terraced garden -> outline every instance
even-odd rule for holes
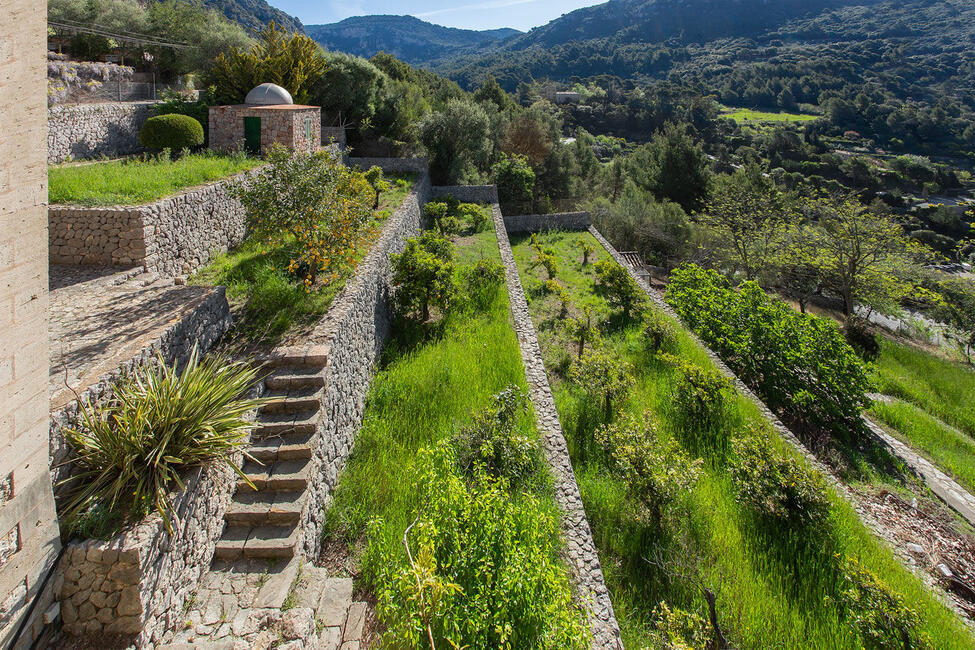
[[[903,647],[905,637],[912,647],[969,648],[972,642],[964,625],[867,530],[847,502],[765,422],[758,409],[721,379],[706,354],[680,324],[629,295],[607,254],[588,233],[549,233],[536,238],[514,237],[512,242],[573,460],[576,475],[627,647],[656,647],[678,641],[703,646],[715,637],[714,622],[735,648],[766,648],[772,639],[778,647],[838,648]]]

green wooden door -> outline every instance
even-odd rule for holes
[[[244,117],[245,151],[249,154],[256,155],[260,155],[261,151],[261,117]]]

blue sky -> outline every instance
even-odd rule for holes
[[[385,14],[412,15],[429,22],[448,26],[475,29],[491,29],[503,27],[511,27],[525,31],[533,27],[544,24],[564,13],[586,6],[598,4],[606,0],[269,0],[270,4],[298,17],[306,24],[317,24],[334,22],[356,15]]]

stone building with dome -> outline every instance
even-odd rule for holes
[[[321,108],[316,106],[296,105],[287,90],[275,84],[265,83],[254,88],[247,94],[244,104],[235,105],[213,106],[209,108],[209,148],[223,152],[242,150],[252,155],[263,155],[275,142],[298,151],[314,151],[321,147]]]

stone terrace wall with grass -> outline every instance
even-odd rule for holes
[[[567,564],[572,574],[576,595],[586,609],[593,639],[592,648],[596,650],[623,649],[619,628],[573,470],[567,446],[544,365],[541,351],[506,230],[507,222],[495,200],[493,207],[494,222],[506,279],[511,311],[526,373],[530,394],[543,444],[543,450],[554,480],[554,496],[562,512],[562,529],[566,542]]]
[[[819,460],[751,389],[691,330],[687,329],[688,333],[706,354],[718,370],[733,383],[737,391],[754,404],[775,430],[792,448],[820,473],[839,495],[848,502],[864,525],[924,584],[928,587],[938,600],[953,611],[971,628],[970,619],[944,592],[942,587],[908,554],[901,542],[886,531],[869,510],[863,507],[851,491]],[[650,300],[654,307],[680,323],[681,319],[660,294],[649,285],[646,278],[639,276],[633,268],[628,265],[616,249],[601,234],[595,227],[589,226],[589,231],[617,263],[625,269]]]
[[[48,113],[48,164],[56,164],[71,160],[81,160],[102,157],[118,157],[143,151],[138,139],[138,134],[147,119],[155,114],[156,102],[125,102],[50,106]]]
[[[578,231],[587,230],[591,224],[590,212],[572,212],[570,213],[562,213],[535,215],[504,216],[504,224],[508,234],[540,232],[550,230],[559,230]]]
[[[391,285],[392,269],[389,255],[403,251],[407,239],[418,235],[421,227],[421,208],[430,196],[429,177],[424,173],[400,208],[390,218],[380,238],[360,265],[358,271],[310,336],[310,344],[327,358],[325,369],[326,391],[322,410],[323,415],[316,440],[308,490],[309,496],[300,525],[304,538],[303,547],[307,558],[317,558],[320,551],[324,513],[362,424],[366,397],[379,357],[391,331],[392,317]]]
[[[214,255],[242,242],[246,233],[246,214],[240,203],[229,195],[228,184],[255,172],[250,171],[229,179],[194,188],[147,205],[98,208],[53,205],[48,208],[50,262],[54,264],[127,267],[144,266],[146,271],[172,275],[185,275],[210,261]]]
[[[224,517],[236,485],[237,475],[227,466],[196,468],[185,478],[186,490],[170,497],[175,513],[172,534],[168,533],[160,515],[154,513],[145,521],[106,541],[94,540],[68,543],[55,584],[55,589],[61,604],[62,627],[68,634],[87,637],[91,640],[109,635],[128,636],[135,647],[142,648],[159,642],[163,634],[178,625],[188,598],[193,594],[202,575],[209,570],[216,542],[224,528]],[[242,462],[242,454],[238,453],[237,463]]]

